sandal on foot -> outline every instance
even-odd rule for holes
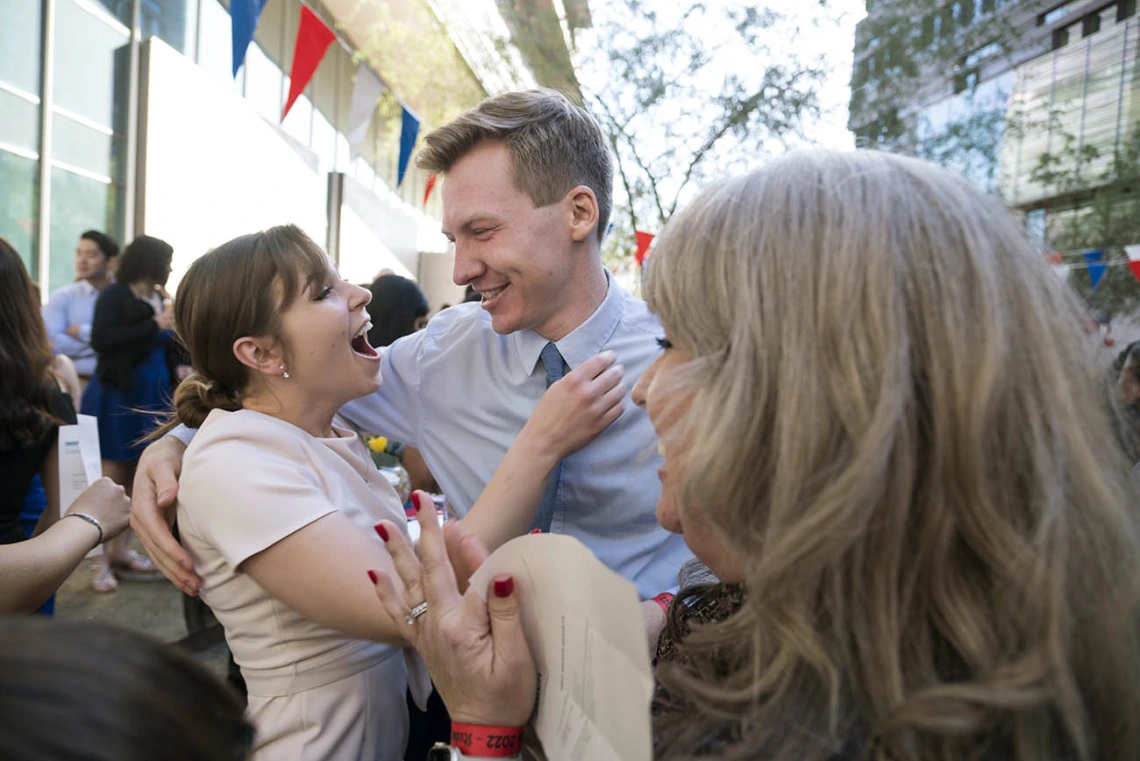
[[[150,559],[146,556],[133,550],[128,550],[125,559],[112,558],[109,565],[117,575],[126,580],[149,580],[162,578],[160,573]]]
[[[98,559],[92,563],[91,570],[92,574],[91,579],[91,586],[92,590],[98,593],[107,593],[116,591],[119,585],[118,581],[105,559]]]

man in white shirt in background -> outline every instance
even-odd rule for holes
[[[341,416],[360,429],[383,434],[417,447],[458,514],[464,515],[482,491],[549,384],[602,350],[612,350],[625,369],[628,389],[659,354],[660,324],[643,303],[622,291],[601,262],[601,240],[610,216],[613,168],[603,133],[587,112],[550,89],[495,96],[428,135],[417,160],[421,168],[443,175],[444,234],[455,243],[454,281],[483,295],[481,301],[456,305],[436,316],[427,327],[383,349],[382,385],[378,392],[342,407]],[[635,583],[643,600],[676,587],[679,568],[691,554],[681,538],[662,529],[654,518],[660,490],[656,436],[646,414],[627,400],[624,415],[588,445],[563,460],[553,474],[534,524],[540,529],[577,537],[611,569]],[[132,525],[162,571],[184,591],[196,594],[198,581],[188,554],[172,538],[168,525],[184,443],[169,436],[148,448],[140,462],[134,490]]]
[[[100,291],[112,281],[113,263],[119,252],[119,245],[109,236],[93,229],[82,233],[76,249],[75,268],[77,280],[52,292],[46,305],[42,307],[43,317],[53,348],[71,359],[81,379],[85,381],[95,373],[96,355],[89,342],[95,305]]]

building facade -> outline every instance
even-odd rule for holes
[[[1140,85],[1137,75],[1140,27],[1135,0],[867,0],[868,15],[857,32],[849,125],[861,146],[879,146],[914,153],[958,171],[1028,215],[1030,227],[1044,238],[1045,215],[1070,213],[1102,185],[1113,182],[1113,162],[1138,126]],[[1087,247],[1100,247],[1103,241],[1089,241]]]
[[[164,238],[176,248],[172,288],[191,260],[233,236],[291,221],[330,249],[346,278],[366,282],[383,268],[421,279],[434,305],[454,298],[447,242],[439,232],[439,192],[424,204],[426,177],[412,166],[400,186],[396,186],[401,103],[421,118],[421,134],[491,94],[547,82],[553,74],[535,75],[519,48],[517,34],[492,0],[473,0],[461,7],[438,0],[306,1],[339,34],[305,91],[281,121],[302,0],[268,0],[238,76],[232,74],[231,22],[227,0],[0,0],[0,185],[6,197],[0,212],[0,234],[15,245],[44,294],[72,280],[75,244],[83,229],[103,229],[124,243],[142,232]],[[351,153],[346,135],[354,77],[360,61],[374,69],[388,87],[357,156]],[[573,81],[573,70],[557,75]]]

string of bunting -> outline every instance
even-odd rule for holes
[[[1054,272],[1064,280],[1073,269],[1084,269],[1089,271],[1091,288],[1090,293],[1099,285],[1108,267],[1128,265],[1134,276],[1140,281],[1140,244],[1123,246],[1128,260],[1110,261],[1104,261],[1105,249],[1091,249],[1068,253],[1081,256],[1083,263],[1068,263],[1064,261],[1065,253],[1057,252],[1046,254],[1046,261],[1053,266]]]
[[[281,116],[282,122],[297,99],[311,80],[329,48],[334,41],[355,57],[355,53],[304,1],[301,6],[300,17],[291,68],[289,94]],[[384,90],[393,91],[365,62],[359,62],[355,78],[346,135],[349,144],[351,157],[356,157],[367,135],[379,100]],[[242,65],[262,12],[269,0],[231,0],[233,74],[235,78]],[[401,132],[400,136],[397,187],[402,184],[421,126],[421,120],[398,98],[401,108]],[[435,183],[434,175],[428,181],[423,202],[425,207]]]

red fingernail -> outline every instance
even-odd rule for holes
[[[536,534],[541,534],[542,530],[538,528],[532,529],[529,533],[533,535]]]
[[[420,498],[418,493],[413,492],[410,497],[413,507],[413,512],[417,514],[420,509]]]
[[[499,598],[504,598],[508,597],[513,593],[514,583],[513,577],[509,577],[494,580],[493,587],[494,595]]]
[[[379,536],[384,542],[388,542],[390,537],[386,528],[382,523],[379,523],[374,526],[376,532]]]
[[[378,577],[376,571],[372,570],[367,570],[367,574],[373,585],[377,585]]]

